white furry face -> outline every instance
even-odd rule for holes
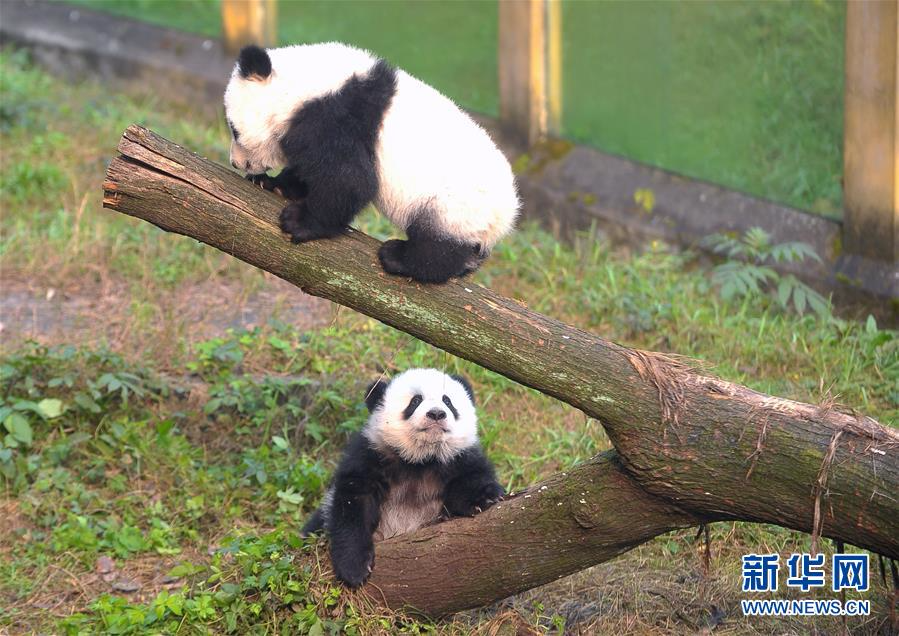
[[[396,377],[387,387],[382,400],[374,409],[364,430],[366,436],[376,448],[385,446],[396,451],[406,462],[419,463],[433,459],[446,462],[465,449],[477,443],[477,415],[471,398],[462,383],[437,369],[411,369]]]
[[[269,88],[274,79],[272,75],[267,78],[242,78],[236,67],[225,93],[225,110],[232,136],[230,159],[233,166],[250,174],[258,174],[283,167],[286,162],[279,143],[280,136],[286,128],[288,121],[286,116],[269,111],[266,103]]]

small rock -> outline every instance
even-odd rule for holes
[[[103,555],[96,560],[95,567],[96,572],[100,574],[105,574],[111,572],[115,569],[115,563],[113,559],[109,556]]]
[[[118,591],[126,593],[132,593],[137,591],[142,587],[138,582],[131,579],[120,579],[112,583],[112,589]]]

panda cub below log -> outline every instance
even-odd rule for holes
[[[241,51],[224,95],[225,114],[232,132],[231,163],[261,187],[277,192],[292,201],[281,211],[280,226],[297,243],[336,236],[371,202],[407,235],[407,240],[389,240],[378,250],[384,271],[435,284],[476,270],[500,238],[512,230],[520,206],[510,165],[485,131],[451,101],[435,89],[368,52],[336,42],[266,49],[251,45]],[[283,168],[274,178],[264,173]]]
[[[477,436],[474,398],[470,383],[458,376],[450,376],[436,369],[410,369],[390,381],[378,381],[371,385],[365,400],[371,415],[364,428],[348,442],[332,482],[319,509],[314,512],[302,530],[304,535],[325,530],[329,538],[333,569],[337,578],[350,587],[358,587],[368,578],[374,563],[374,542],[412,531],[445,517],[470,516],[487,508],[502,498],[505,492],[496,479],[493,467],[482,451]]]

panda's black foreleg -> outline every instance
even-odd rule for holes
[[[333,570],[336,578],[351,588],[359,587],[367,580],[374,566],[374,547],[373,536],[380,519],[380,497],[374,485],[361,475],[344,475],[337,480],[331,511],[327,525]]]
[[[479,448],[468,450],[456,459],[449,469],[451,473],[444,495],[444,508],[448,516],[471,516],[485,510],[501,499],[505,493],[503,487],[497,482],[494,467]]]
[[[296,169],[291,167],[286,167],[276,177],[272,177],[264,173],[255,175],[251,174],[245,175],[248,180],[266,190],[274,192],[287,199],[295,201],[305,198],[308,194],[308,186],[300,177]]]
[[[427,283],[442,283],[454,277],[461,277],[477,269],[483,260],[478,246],[441,237],[424,223],[413,222],[407,229],[408,240],[391,240],[384,243],[379,250],[379,259],[385,271],[390,274],[409,277],[417,281]]]
[[[291,235],[292,242],[299,243],[324,238],[330,238],[344,233],[352,220],[374,197],[374,188],[364,184],[336,183],[325,184],[310,182],[308,194],[303,200],[291,202],[282,211],[279,218],[281,230]]]
[[[368,439],[357,432],[350,440],[344,452],[334,478],[331,500],[325,525],[331,544],[331,558],[335,576],[349,587],[358,587],[367,579],[374,564],[374,548],[373,537],[380,521],[380,506],[387,490],[384,480],[379,456],[371,447]]]
[[[444,499],[444,508],[449,517],[472,516],[483,511],[502,499],[505,493],[503,488],[492,475],[484,474],[476,474],[461,477],[449,484]]]

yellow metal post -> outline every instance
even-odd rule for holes
[[[557,131],[561,106],[561,12],[558,0],[499,0],[499,27],[498,60],[500,104],[500,119],[504,126],[528,144],[534,143],[551,131]]]
[[[849,252],[888,262],[899,262],[899,0],[850,0],[847,5],[845,66],[844,167],[844,248]]]
[[[265,47],[275,46],[277,41],[277,0],[221,0],[223,32],[225,47],[229,53],[236,54],[243,45],[254,44]]]

